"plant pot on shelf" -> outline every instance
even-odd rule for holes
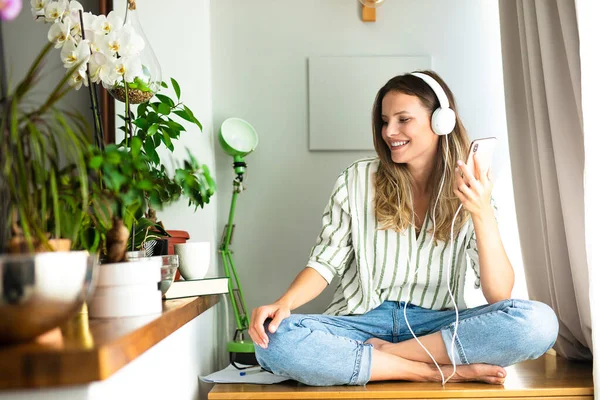
[[[98,279],[95,292],[88,306],[88,310],[90,318],[112,318],[141,316],[162,313],[161,292],[158,285],[161,280],[161,260],[156,258],[144,258],[138,260],[125,262],[102,264],[98,266]]]
[[[31,340],[39,335],[63,324],[79,311],[90,289],[94,284],[97,267],[97,257],[84,251],[74,252],[49,252],[32,254],[0,255],[0,274],[2,281],[0,288],[0,344],[15,343]]]
[[[190,239],[190,235],[187,231],[177,230],[166,230],[171,236],[166,238],[168,241],[168,254],[171,255],[175,254],[174,249],[174,244],[186,243]]]
[[[71,239],[64,239],[49,239],[48,242],[49,248],[41,244],[39,240],[35,240],[33,245],[34,249],[34,254],[41,254],[47,252],[70,252],[72,243]],[[22,236],[15,236],[10,239],[8,244],[7,251],[8,254],[17,255],[23,255],[32,254],[30,250],[30,246]],[[63,325],[69,324],[71,320],[76,320],[80,314],[85,313],[85,318],[87,318],[87,307],[86,302],[90,294],[94,288],[95,281],[92,280],[93,276],[91,275],[87,278],[90,283],[84,295],[84,300],[77,313],[73,314],[71,318],[66,321]],[[93,262],[97,265],[97,259]],[[90,269],[89,274],[93,273]],[[96,258],[93,254],[91,257]]]
[[[190,235],[187,231],[179,230],[166,230],[171,236],[166,238],[168,241],[168,255],[175,255],[174,245],[179,244],[186,243],[190,239]],[[175,277],[175,281],[180,280],[180,273],[178,269]]]

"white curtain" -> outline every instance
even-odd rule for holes
[[[600,220],[600,179],[598,175],[600,171],[600,126],[597,119],[600,106],[600,59],[598,41],[600,37],[600,2],[596,0],[577,0],[577,15],[579,30],[581,70],[583,125],[585,156],[584,186],[585,222],[585,239],[589,274],[590,278],[589,285],[590,301],[593,306],[600,298],[600,252],[598,248],[600,241],[600,233],[598,224]],[[595,350],[595,354],[599,354],[600,338],[600,308],[592,306],[591,318],[592,328],[592,339]],[[600,357],[594,357],[594,376],[595,388],[600,387]],[[596,389],[596,398],[600,397],[600,389]]]
[[[509,144],[519,230],[528,290],[531,298],[544,302],[554,309],[560,321],[560,333],[555,349],[562,356],[581,359],[591,359],[592,337],[590,287],[584,221],[591,222],[584,214],[584,144],[581,93],[581,76],[577,16],[574,0],[500,0],[499,4],[504,77]],[[589,52],[598,51],[597,43],[591,43]],[[595,129],[599,125],[587,122],[586,128]],[[597,107],[587,113],[599,113]],[[589,239],[588,246],[594,245]]]

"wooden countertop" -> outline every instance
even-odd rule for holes
[[[504,400],[515,399],[586,399],[592,400],[594,395],[591,363],[572,361],[552,355],[546,354],[540,358],[520,363],[507,368],[507,377],[504,385],[493,385],[482,383],[449,383],[443,388],[437,383],[403,382],[376,382],[361,386],[310,387],[294,381],[273,385],[231,384],[216,384],[208,396],[208,400],[227,400],[256,399],[281,400],[285,399],[300,400],[327,399],[412,399],[471,398]]]
[[[220,301],[218,294],[198,297],[164,301],[162,314],[143,317],[104,319],[89,319],[89,325],[85,316],[62,327],[49,332],[30,343],[0,347],[0,389],[37,388],[89,383],[107,378],[150,348]]]

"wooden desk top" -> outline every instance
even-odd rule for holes
[[[216,384],[208,396],[208,400],[268,399],[272,400],[287,399],[392,399],[487,398],[507,400],[512,399],[537,398],[542,399],[593,399],[592,364],[573,361],[547,354],[538,359],[524,362],[507,368],[507,377],[504,385],[491,385],[483,383],[448,383],[444,389],[439,383],[395,382],[375,382],[360,386],[309,387],[291,380],[275,385],[229,384]]]
[[[75,384],[83,384],[105,379],[135,359],[147,350],[220,301],[218,294],[198,297],[163,301],[163,314],[140,317],[105,319],[89,319],[89,325],[86,316],[70,323],[60,329],[56,329],[38,338],[35,342],[23,344],[0,347],[0,389],[10,389],[52,387]]]

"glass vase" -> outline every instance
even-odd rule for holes
[[[127,0],[125,17],[122,29],[126,30],[133,36],[138,35],[130,42],[140,43],[139,39],[143,40],[143,46],[140,52],[133,55],[127,58],[138,58],[141,68],[136,68],[137,71],[134,76],[123,75],[123,79],[117,81],[114,86],[108,89],[109,93],[117,100],[123,102],[129,101],[130,104],[138,104],[143,103],[149,100],[159,91],[162,80],[162,74],[160,65],[156,56],[142,28],[137,10],[136,0]],[[125,81],[127,84],[127,89],[125,86]]]

